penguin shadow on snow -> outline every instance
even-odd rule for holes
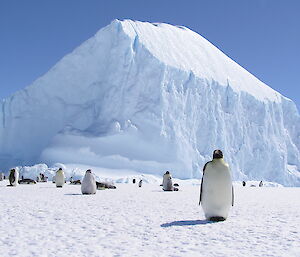
[[[161,224],[161,227],[165,227],[180,226],[186,226],[203,225],[215,223],[214,221],[206,220],[183,220],[181,221],[175,221],[168,223]]]
[[[40,186],[37,188],[42,189],[53,189],[57,190],[57,187],[55,186]],[[60,187],[59,189],[61,189]]]
[[[85,194],[79,193],[67,193],[63,195],[74,196],[81,196]]]

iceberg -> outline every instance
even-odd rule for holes
[[[203,165],[211,158],[213,149],[221,149],[230,166],[234,180],[266,180],[289,186],[300,186],[300,115],[294,103],[259,80],[198,34],[185,27],[159,23],[152,23],[127,20],[114,20],[111,24],[99,30],[96,34],[63,58],[44,75],[24,89],[1,101],[0,118],[0,169],[7,169],[14,166],[25,166],[43,163],[51,166],[55,163],[89,165],[113,170],[126,169],[147,174],[162,175],[166,170],[170,170],[175,178],[201,178]]]

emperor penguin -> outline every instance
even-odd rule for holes
[[[165,171],[167,172],[163,175],[163,190],[166,191],[173,191],[173,184],[171,175],[169,171]]]
[[[19,178],[19,172],[15,169],[11,169],[10,172],[9,176],[9,180],[10,186],[17,186]]]
[[[0,180],[1,182],[4,178],[4,175],[1,171],[0,173]]]
[[[234,195],[229,165],[225,162],[223,158],[223,154],[221,150],[215,150],[213,153],[213,160],[205,164],[203,171],[203,175],[201,183],[200,195],[200,199],[199,204],[201,203],[205,216],[208,220],[215,221],[223,221],[227,219],[229,210],[234,203]]]
[[[140,180],[138,186],[141,187],[142,187],[142,180]]]
[[[87,170],[81,184],[81,188],[82,194],[96,194],[96,182],[94,177],[90,169],[88,170]]]
[[[56,172],[55,179],[56,187],[63,187],[63,186],[65,182],[65,175],[63,170],[61,169],[63,168],[58,168],[60,169]]]

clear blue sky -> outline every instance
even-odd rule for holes
[[[127,18],[137,20],[155,22],[164,22],[176,25],[184,25],[197,32],[206,38],[226,54],[261,80],[284,95],[290,98],[300,107],[300,1],[296,0],[198,0],[192,1],[186,0],[176,1],[150,0],[146,1],[140,0],[110,0],[106,1],[94,0],[0,0],[0,99],[5,97],[29,85],[37,78],[45,73],[66,54],[93,35],[101,28],[107,25],[115,18],[122,19]]]

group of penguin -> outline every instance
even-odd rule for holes
[[[227,219],[230,207],[234,205],[234,193],[230,171],[229,166],[223,159],[223,154],[221,150],[215,150],[213,153],[213,159],[205,164],[203,170],[203,174],[201,182],[200,192],[200,196],[199,205],[201,205],[205,215],[206,219],[216,222],[223,221]],[[179,191],[173,184],[171,174],[167,171],[163,177],[163,182],[162,186],[164,191]]]
[[[81,184],[81,188],[82,194],[96,194],[96,182],[91,170],[87,170]],[[61,188],[65,183],[65,176],[64,172],[61,167],[56,173],[55,178],[56,187]],[[11,183],[7,186],[17,186],[19,179],[19,172],[15,169],[11,169],[10,171],[9,178],[9,183]]]
[[[86,172],[84,177],[81,183],[81,188],[82,194],[96,194],[97,187],[96,185],[96,181],[90,169],[89,168]],[[61,187],[64,185],[65,181],[65,177],[64,172],[61,167],[60,169],[56,172],[55,179],[56,187]]]
[[[205,164],[203,170],[203,174],[201,182],[199,206],[201,204],[206,218],[211,221],[223,221],[227,219],[230,207],[234,205],[234,194],[231,176],[229,166],[223,159],[223,154],[221,150],[215,150],[213,153],[213,159]],[[86,172],[81,184],[81,188],[82,194],[88,195],[91,194],[96,194],[97,188],[95,179],[90,169],[86,171]],[[178,189],[174,187],[171,175],[167,170],[163,177],[163,182],[162,186],[164,191],[177,191]],[[60,168],[56,173],[55,178],[56,187],[63,187],[65,180],[64,171]],[[9,176],[10,186],[16,186],[19,179],[19,174],[16,169],[12,169]],[[140,188],[142,181],[140,181],[139,186]]]

